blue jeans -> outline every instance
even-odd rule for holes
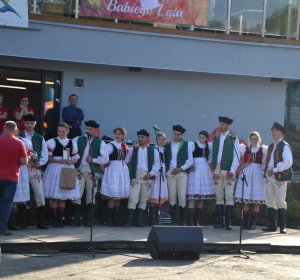
[[[0,231],[5,232],[7,229],[7,223],[11,212],[12,204],[15,195],[17,184],[17,182],[5,180],[0,180]]]

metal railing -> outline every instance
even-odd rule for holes
[[[254,5],[252,1],[246,0],[229,0],[225,1],[225,5],[219,6],[222,1],[208,0],[207,25],[187,25],[173,24],[172,28],[176,27],[179,29],[214,31],[224,32],[228,34],[236,33],[240,35],[247,34],[252,34],[263,37],[269,36],[283,38],[299,40],[300,24],[300,0],[263,0],[259,1]],[[35,14],[45,14],[49,13],[56,14],[61,14],[65,16],[70,16],[76,19],[85,18],[92,18],[104,20],[111,20],[117,22],[126,22],[126,18],[99,16],[88,16],[81,12],[84,4],[88,3],[88,0],[29,0],[29,12]],[[146,23],[147,21],[127,19],[127,22],[136,23]],[[152,22],[147,22],[158,26],[162,23]],[[253,7],[249,8],[251,3]],[[219,15],[216,13],[218,9]]]

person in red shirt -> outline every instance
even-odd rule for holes
[[[19,130],[22,132],[26,129],[25,128],[23,117],[24,116],[28,114],[30,114],[34,115],[34,111],[33,108],[29,107],[29,99],[27,95],[22,95],[20,99],[20,105],[14,109],[14,116],[17,122]]]
[[[4,98],[3,94],[0,94],[0,135],[2,134],[3,128],[4,125],[7,119],[8,114],[8,110],[6,106],[3,106],[3,102]]]
[[[4,125],[3,135],[0,136],[0,206],[0,235],[11,235],[11,233],[7,231],[7,222],[9,218],[11,210],[13,200],[16,190],[17,184],[19,177],[19,173],[20,165],[26,165],[28,162],[25,146],[21,140],[16,137],[18,135],[18,131],[16,123],[12,121],[7,121]]]

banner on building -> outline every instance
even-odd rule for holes
[[[122,19],[134,21],[140,21],[158,23],[165,23],[200,26],[207,26],[208,16],[208,0],[82,0],[80,10],[82,16],[96,17],[118,19]]]
[[[0,0],[0,25],[11,26],[24,27],[28,27],[28,1],[26,0]]]

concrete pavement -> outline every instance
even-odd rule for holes
[[[0,236],[0,243],[2,247],[2,252],[8,251],[29,250],[33,248],[41,248],[43,246],[48,249],[55,245],[55,250],[71,248],[81,248],[80,243],[84,247],[89,243],[90,237],[90,228],[82,227],[49,228],[48,230],[40,230],[33,227],[24,230],[14,231],[12,236]],[[93,230],[93,240],[95,244],[101,244],[102,248],[107,248],[108,244],[113,244],[108,248],[119,249],[141,249],[145,248],[145,243],[151,228],[147,227],[142,228],[136,227],[124,228],[126,227],[110,227],[96,225]],[[267,245],[275,247],[288,247],[294,249],[293,253],[300,253],[300,230],[292,229],[288,229],[288,234],[285,235],[278,232],[274,233],[266,233],[261,230],[260,226],[255,230],[242,230],[242,244],[249,245],[255,244],[259,246]],[[216,248],[223,248],[229,245],[237,245],[239,242],[239,227],[233,227],[232,231],[221,229],[215,229],[211,226],[203,226],[204,245],[208,248],[212,245]]]

